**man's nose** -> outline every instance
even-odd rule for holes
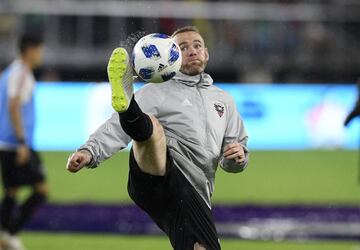
[[[195,49],[191,47],[188,49],[188,56],[190,57],[198,55],[197,54]]]

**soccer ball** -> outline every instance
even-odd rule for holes
[[[155,33],[143,37],[137,42],[133,50],[132,57],[132,62],[136,73],[140,77],[146,82],[159,83],[167,81],[174,77],[179,71],[181,66],[182,61],[181,52],[179,47],[173,40],[173,39],[166,35],[157,33]]]

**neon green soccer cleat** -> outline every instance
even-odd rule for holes
[[[114,110],[121,113],[127,110],[133,95],[133,70],[131,65],[129,61],[129,56],[127,52],[124,48],[116,48],[112,53],[108,63],[107,70],[109,81],[111,85],[112,95],[112,106]]]

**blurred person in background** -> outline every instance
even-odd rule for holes
[[[360,116],[360,77],[358,80],[358,98],[356,102],[355,106],[351,112],[348,115],[345,120],[344,125],[346,126],[350,125],[349,124],[355,117]]]
[[[85,166],[93,168],[128,145],[133,139],[133,146],[130,153],[130,167],[128,183],[128,193],[137,205],[145,211],[168,236],[174,249],[179,250],[216,250],[221,249],[211,211],[211,197],[214,190],[215,174],[218,164],[226,171],[235,173],[243,171],[247,165],[248,159],[247,141],[248,137],[242,120],[232,97],[222,90],[213,85],[212,77],[204,72],[209,56],[205,43],[197,28],[191,26],[181,28],[175,31],[172,36],[179,46],[182,54],[182,65],[179,73],[172,79],[161,84],[148,84],[133,95],[133,70],[126,50],[122,48],[115,49],[108,63],[108,74],[112,89],[112,102],[115,112],[112,117],[95,132],[83,146],[68,158],[67,169],[72,172],[77,172]]]
[[[42,63],[43,55],[43,44],[41,38],[35,35],[25,34],[19,40],[18,46],[19,52],[19,57],[8,66],[3,72],[0,79],[0,161],[2,173],[2,182],[4,190],[4,196],[2,200],[0,218],[1,227],[0,240],[2,245],[5,250],[19,250],[24,249],[22,242],[17,236],[18,233],[29,220],[36,209],[45,202],[48,190],[41,161],[38,154],[33,149],[33,141],[35,117],[34,96],[35,79],[32,71]],[[25,186],[32,186],[32,193],[17,210],[16,200],[19,188]]]

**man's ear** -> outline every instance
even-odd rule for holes
[[[208,48],[205,48],[205,57],[207,63],[209,59],[209,55]]]

